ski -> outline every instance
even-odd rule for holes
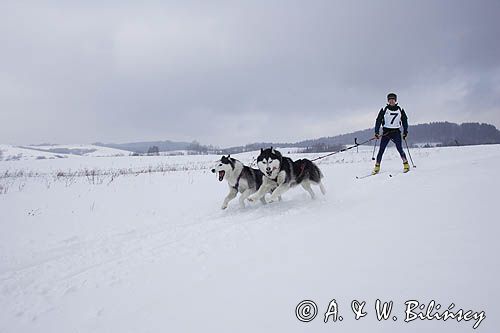
[[[372,174],[369,174],[361,176],[356,176],[356,179],[363,179],[374,175]]]
[[[362,179],[367,178],[371,176],[374,176],[379,174],[386,173],[383,171],[381,172],[379,172],[375,174],[372,173],[360,176],[356,176],[356,179]]]
[[[401,171],[397,171],[388,173],[386,172],[388,171],[381,171],[381,172],[374,174],[371,173],[369,174],[358,176],[356,176],[356,179],[361,180],[359,179],[364,179],[369,177],[381,174],[383,174],[387,173],[388,178],[389,177],[390,178],[394,177],[398,175],[405,174],[405,172]]]
[[[398,171],[390,173],[387,175],[391,178],[395,176],[408,173],[408,172],[401,171]]]

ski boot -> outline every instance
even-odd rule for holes
[[[410,167],[408,162],[407,161],[403,163],[404,168],[403,172],[406,173],[410,171]]]
[[[372,172],[372,175],[375,175],[379,173],[380,169],[380,164],[378,163],[376,163],[374,168]]]

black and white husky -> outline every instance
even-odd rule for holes
[[[222,209],[226,209],[229,202],[237,196],[238,192],[241,193],[239,200],[240,207],[245,207],[245,200],[249,196],[257,191],[261,187],[263,180],[263,175],[260,170],[251,168],[245,165],[236,159],[232,158],[228,155],[227,157],[223,156],[217,163],[215,167],[211,171],[217,174],[219,181],[227,180],[229,187],[229,193],[225,198],[221,207]],[[265,203],[264,196],[260,200]]]
[[[302,159],[295,161],[287,157],[283,157],[281,153],[271,147],[267,149],[261,149],[261,152],[257,159],[257,165],[264,176],[262,185],[259,190],[248,198],[249,201],[255,201],[262,198],[267,192],[272,191],[272,194],[268,202],[272,202],[278,200],[281,195],[292,187],[300,184],[310,195],[314,200],[315,194],[311,187],[311,184],[318,185],[323,195],[326,191],[321,181],[323,175],[317,165],[307,159]]]

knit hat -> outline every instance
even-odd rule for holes
[[[397,100],[397,95],[394,93],[389,93],[387,96],[388,101],[390,99],[392,99]]]

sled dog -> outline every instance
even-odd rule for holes
[[[217,175],[219,181],[226,180],[229,186],[229,193],[225,198],[221,207],[222,209],[226,209],[229,202],[237,196],[238,192],[241,193],[239,200],[240,207],[245,207],[245,200],[252,194],[259,190],[263,181],[263,173],[258,169],[254,169],[245,165],[236,159],[229,156],[222,156],[222,157],[211,171]],[[264,195],[260,200],[265,203]]]
[[[268,202],[276,201],[280,196],[292,187],[300,184],[310,195],[315,200],[315,194],[310,185],[318,185],[323,195],[326,191],[321,181],[323,175],[319,168],[311,161],[307,159],[300,159],[296,161],[284,156],[277,150],[272,147],[266,149],[262,149],[257,159],[257,166],[264,176],[262,185],[257,192],[248,197],[248,201],[255,201],[262,198],[268,191],[273,191],[271,196]]]

